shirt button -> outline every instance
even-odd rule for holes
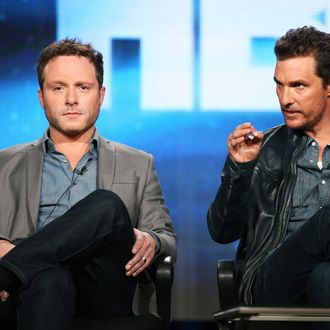
[[[316,146],[316,142],[313,141],[312,144],[313,148],[314,147]]]
[[[308,161],[311,163],[315,162],[311,159]]]
[[[67,159],[63,159],[63,162],[66,163],[68,162]]]
[[[324,185],[326,182],[327,181],[323,180],[320,182]]]

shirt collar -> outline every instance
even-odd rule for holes
[[[318,146],[319,146],[318,142],[314,139],[313,138],[306,134],[307,138],[307,146],[311,146],[314,142],[314,146],[316,144]],[[328,148],[329,148],[330,144],[329,143],[325,146]]]
[[[49,129],[47,129],[44,134],[43,137],[43,141],[42,146],[43,154],[45,155],[48,153],[53,153],[56,151],[54,143],[51,140],[49,136]],[[97,130],[95,129],[93,136],[90,143],[90,150],[89,150],[93,155],[93,156],[97,157],[99,151],[100,145],[100,136]]]
[[[310,146],[313,142],[317,143],[313,138],[306,134],[307,138],[307,145]]]

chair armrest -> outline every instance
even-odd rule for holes
[[[220,311],[234,306],[236,301],[236,292],[237,294],[236,285],[236,281],[235,277],[236,273],[235,268],[235,262],[232,260],[218,260],[217,271],[218,293],[219,295]]]
[[[156,292],[157,312],[161,319],[163,324],[163,329],[165,329],[169,326],[171,311],[171,291],[173,282],[174,274],[173,263],[173,259],[170,255],[165,257],[161,256],[154,261],[149,272],[152,279],[155,284]]]

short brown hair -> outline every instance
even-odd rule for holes
[[[325,86],[330,84],[330,34],[318,30],[312,26],[305,26],[303,27],[289,30],[285,35],[281,37],[276,41],[274,50],[277,60],[284,60],[297,57],[312,56],[314,57],[316,63],[315,74],[322,79],[323,83]]]
[[[98,83],[100,89],[103,84],[103,57],[101,53],[97,51],[92,47],[90,43],[84,44],[80,40],[76,39],[65,38],[65,39],[52,43],[41,51],[37,64],[38,81],[41,89],[43,88],[44,78],[44,70],[49,61],[59,56],[79,56],[86,57],[94,65],[96,72],[96,76]]]

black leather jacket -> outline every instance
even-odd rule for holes
[[[222,183],[213,202],[208,210],[208,226],[211,237],[218,243],[228,243],[240,239],[236,257],[239,284],[239,300],[244,303],[249,304],[253,303],[252,288],[255,276],[260,266],[272,252],[276,248],[282,243],[285,237],[290,216],[291,204],[291,196],[296,178],[297,166],[297,159],[306,146],[307,136],[301,132],[290,129],[285,124],[271,129],[265,132],[262,148],[257,160],[247,163],[235,164],[227,157],[222,174]]]

